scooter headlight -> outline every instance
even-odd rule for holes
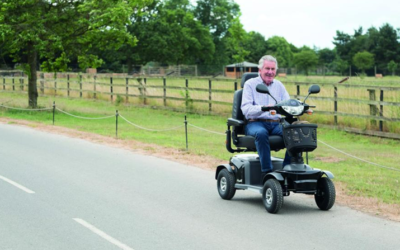
[[[289,114],[294,115],[294,116],[301,115],[303,113],[304,107],[305,106],[282,106],[283,110]]]

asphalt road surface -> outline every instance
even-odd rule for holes
[[[26,250],[97,249],[133,249],[138,250],[153,249],[230,249],[352,249],[400,249],[400,223],[389,221],[336,205],[329,211],[319,211],[312,197],[304,195],[292,195],[287,197],[279,214],[274,215],[267,213],[263,206],[260,195],[247,191],[238,191],[231,201],[222,200],[218,195],[213,172],[154,157],[137,154],[131,151],[99,145],[82,140],[37,131],[33,129],[11,125],[0,124],[0,249]]]

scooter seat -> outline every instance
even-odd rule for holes
[[[233,143],[236,147],[241,148],[247,148],[248,151],[256,151],[255,140],[256,139],[252,136],[237,136],[233,141]],[[269,141],[271,150],[278,151],[285,148],[285,146],[284,141],[282,137],[277,135],[271,135],[273,136],[269,136]]]

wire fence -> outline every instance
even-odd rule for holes
[[[115,126],[116,131],[115,132],[116,138],[118,138],[118,117],[121,117],[122,120],[135,127],[140,129],[152,132],[164,132],[181,129],[181,128],[185,127],[186,150],[188,151],[188,136],[187,127],[190,126],[197,129],[205,132],[219,135],[226,136],[226,133],[222,133],[203,128],[190,123],[188,121],[186,115],[184,118],[183,125],[179,125],[171,128],[158,130],[143,127],[130,121],[119,113],[116,109],[116,113],[112,115],[101,117],[86,117],[75,115],[63,110],[56,107],[55,102],[53,102],[53,107],[51,108],[31,109],[27,109],[11,107],[0,104],[0,107],[7,109],[22,111],[48,111],[52,110],[53,118],[53,126],[55,123],[55,118],[56,110],[64,114],[78,119],[93,120],[108,119],[115,118],[116,128]],[[340,153],[352,158],[369,164],[377,167],[389,170],[394,171],[400,172],[400,169],[393,168],[382,165],[369,161],[363,159],[359,157],[352,155],[334,147],[324,142],[325,141],[317,140],[322,144]]]

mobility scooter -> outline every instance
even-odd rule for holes
[[[286,148],[291,156],[291,163],[283,167],[281,158],[271,157],[273,171],[266,174],[262,173],[258,154],[241,154],[231,157],[229,164],[222,164],[217,167],[215,177],[217,181],[218,192],[222,199],[229,200],[234,197],[236,190],[250,190],[262,194],[262,199],[266,210],[270,213],[277,213],[283,205],[283,196],[289,196],[290,192],[314,195],[317,206],[322,210],[330,210],[334,204],[336,195],[334,185],[331,180],[334,176],[331,172],[314,169],[308,165],[308,153],[317,148],[317,125],[299,121],[298,117],[306,113],[312,113],[311,106],[305,103],[309,95],[319,93],[320,89],[319,85],[312,85],[306,98],[301,102],[295,99],[290,99],[277,103],[273,106],[263,107],[262,110],[266,112],[275,112],[282,115],[280,122],[283,132],[283,136],[273,135],[269,137],[271,150],[277,151]],[[232,117],[227,119],[226,148],[230,153],[251,152],[256,152],[255,137],[244,135],[244,129],[246,121],[241,110],[242,90],[236,90],[234,95]],[[270,94],[267,85],[259,84],[255,90],[270,96],[276,101]],[[245,73],[241,80],[242,89],[247,79],[258,77],[258,73]],[[307,159],[305,164],[302,153],[307,153]],[[232,141],[236,148],[232,148]]]

